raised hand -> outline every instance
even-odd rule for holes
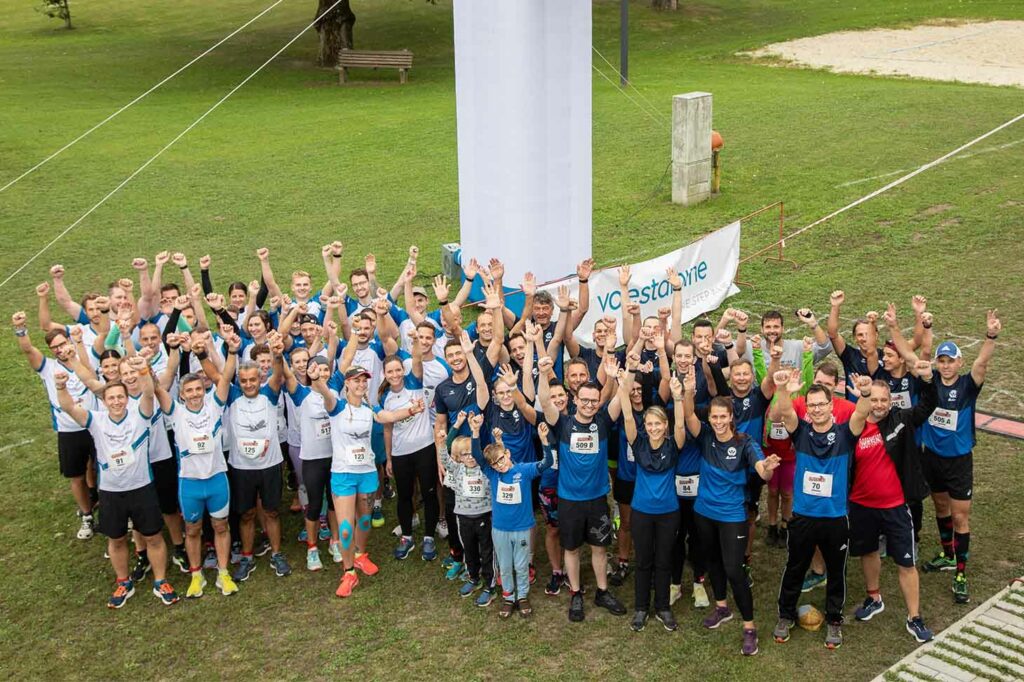
[[[143,373],[148,365],[146,359],[138,355],[134,355],[127,360],[130,367],[137,372]]]
[[[321,379],[321,370],[326,368],[317,362],[307,362],[306,375],[310,382],[315,382]]]
[[[836,290],[831,293],[830,298],[830,303],[832,307],[838,307],[842,306],[845,301],[845,293],[841,290]]]
[[[436,298],[440,301],[448,301],[449,297],[450,289],[447,278],[442,275],[436,275],[433,281],[433,288]]]
[[[726,345],[732,342],[732,336],[731,332],[727,329],[723,328],[717,332],[716,337],[716,342]]]
[[[37,286],[35,291],[40,298],[44,298],[48,297],[50,290],[50,284],[47,282],[43,282]]]
[[[802,352],[806,353],[812,351],[815,341],[814,337],[803,337],[802,346]]]
[[[215,311],[219,311],[223,309],[225,304],[225,300],[223,294],[211,293],[206,296],[206,300],[211,309]]]
[[[257,249],[256,254],[257,258],[262,262],[269,260],[269,249],[265,247],[260,247],[262,248]]]
[[[628,287],[631,277],[631,272],[629,264],[622,264],[618,269],[618,280],[621,287]]]
[[[997,336],[1001,330],[1001,322],[998,317],[996,308],[991,310],[987,311],[987,315],[986,332],[987,336],[993,338]]]
[[[778,343],[773,345],[769,349],[769,354],[772,361],[777,360],[782,358],[784,347],[782,343]],[[807,340],[805,339],[805,345]]]
[[[927,304],[927,298],[921,295],[914,295],[911,300],[911,305],[915,315],[919,316],[925,312]]]
[[[683,400],[684,390],[683,383],[679,380],[677,376],[672,376],[669,383],[671,393],[673,400],[678,401]]]
[[[896,310],[895,304],[890,302],[887,306],[886,310],[883,314],[883,319],[888,327],[893,328],[898,326]]]
[[[171,260],[176,267],[183,268],[187,267],[187,259],[185,254],[180,252],[176,252],[172,255]]]
[[[340,241],[333,241],[331,244],[331,254],[333,258],[341,258],[343,254],[343,243]]]
[[[535,275],[531,272],[525,272],[520,286],[525,296],[535,296],[537,289],[537,287]]]
[[[50,273],[51,277],[55,280],[59,280],[63,278],[65,273],[64,265],[57,264],[50,267]]]
[[[788,371],[790,375],[788,383],[786,385],[786,391],[792,395],[800,392],[803,387],[803,383],[801,379],[801,372],[798,368],[794,368]]]
[[[143,271],[148,269],[148,262],[145,258],[137,257],[132,260],[131,265],[132,268],[138,271]]]
[[[495,285],[493,280],[485,280],[483,287],[483,292],[485,296],[483,307],[488,310],[496,310],[502,307],[499,293]]]
[[[514,387],[518,385],[518,372],[515,371],[510,364],[503,364],[499,369],[499,379],[506,383],[509,386]]]
[[[536,427],[537,434],[542,443],[546,445],[549,444],[548,438],[549,438],[550,429],[545,421],[539,421]]]
[[[83,329],[79,326],[75,326],[70,328],[70,337],[73,343],[77,345],[82,342],[83,334]]]
[[[475,413],[468,416],[468,422],[472,433],[474,437],[479,437],[480,429],[484,421],[484,415],[477,413]]]
[[[551,370],[553,366],[553,362],[552,358],[548,356],[545,356],[538,359],[537,365],[539,372],[546,373]]]
[[[866,375],[854,375],[852,378],[857,389],[863,396],[865,393],[870,394],[872,382],[871,376]]]
[[[764,469],[767,471],[773,471],[779,467],[781,460],[779,456],[774,454],[772,454],[765,457],[764,464]]]
[[[12,326],[16,329],[25,328],[27,325],[27,317],[25,311],[17,311],[12,316]]]
[[[632,316],[640,314],[640,304],[636,302],[631,301],[626,304],[626,313]]]
[[[733,317],[736,323],[738,329],[746,330],[749,320],[749,314],[741,310],[735,309],[734,312]]]
[[[781,388],[787,385],[791,378],[791,374],[790,370],[781,370],[773,373],[772,378],[777,388]]]
[[[927,380],[931,378],[933,373],[931,362],[927,360],[922,360],[918,359],[915,363],[913,368],[914,374],[920,378]]]
[[[678,289],[682,287],[682,282],[681,278],[679,274],[674,268],[671,267],[666,269],[666,275],[671,287],[674,289]]]
[[[170,252],[165,250],[156,254],[154,258],[155,264],[162,266],[167,264],[170,260]]]
[[[801,308],[796,311],[796,315],[801,322],[812,328],[816,326],[818,322],[813,312],[808,308]]]
[[[496,281],[500,281],[503,277],[505,272],[505,267],[502,261],[496,258],[491,258],[489,261],[489,268],[491,277]]]
[[[377,269],[377,264],[376,259],[374,254],[368,253],[365,257],[364,262],[364,266],[370,278],[373,279],[375,277]]]
[[[591,258],[587,258],[580,262],[577,266],[576,270],[578,279],[582,281],[590,279],[595,263],[595,261]]]
[[[460,345],[464,353],[468,354],[473,352],[473,343],[471,340],[467,331],[463,330],[460,335],[459,338]]]
[[[250,294],[255,296],[259,293],[261,286],[259,280],[251,280],[248,286],[248,290]]]
[[[557,289],[556,304],[561,312],[565,312],[570,311],[575,308],[572,301],[569,296],[569,288],[565,285],[559,285]]]
[[[468,412],[464,410],[460,410],[455,416],[455,419],[452,425],[456,428],[460,428],[466,421],[468,417]]]
[[[54,378],[55,386],[57,390],[62,390],[66,388],[69,379],[69,375],[62,370],[57,370],[54,374]]]
[[[480,271],[480,266],[478,262],[475,258],[470,258],[467,262],[463,263],[463,272],[467,281],[473,281]]]
[[[683,376],[682,383],[683,387],[686,392],[693,393],[696,391],[696,373],[688,370]]]

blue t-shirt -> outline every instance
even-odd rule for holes
[[[434,404],[436,412],[439,416],[443,414],[448,421],[449,427],[453,426],[459,412],[466,411],[474,414],[479,412],[476,396],[476,382],[471,374],[464,381],[458,382],[452,377],[447,378],[436,387],[434,395]],[[463,423],[459,430],[459,435],[470,436],[468,423]]]
[[[472,455],[489,481],[492,501],[492,529],[508,532],[527,530],[535,526],[530,481],[540,476],[542,471],[552,465],[551,455],[547,454],[543,461],[528,463],[513,463],[507,472],[500,473],[490,466],[484,458],[479,439],[472,439]]]
[[[634,452],[631,446],[627,441],[625,429],[621,415],[615,424],[615,441],[617,441],[616,478],[625,481],[631,482],[636,480],[636,461]],[[639,435],[645,433],[643,417],[644,411],[633,410],[633,415]],[[632,405],[623,409],[632,409]]]
[[[670,433],[657,449],[653,449],[646,433],[638,432],[637,438],[630,444],[636,458],[636,482],[631,506],[633,510],[648,514],[659,514],[674,513],[678,511],[679,505],[675,490],[675,469],[680,451]]]
[[[701,453],[700,478],[694,510],[707,518],[722,522],[741,522],[747,519],[745,497],[748,474],[764,456],[755,440],[742,433],[725,442],[719,441],[709,425],[701,421],[701,428],[696,441]]]
[[[551,425],[551,436],[559,445],[559,471],[558,498],[574,501],[586,501],[605,497],[609,491],[607,468],[607,449],[613,423],[608,415],[606,408],[602,408],[588,424],[581,423],[573,416],[560,415],[556,423]]]
[[[484,425],[487,431],[481,434],[484,445],[494,441],[490,431],[496,427],[502,430],[502,440],[505,446],[510,451],[513,463],[530,463],[538,460],[534,442],[535,429],[533,425],[529,423],[519,409],[514,406],[510,411],[502,410],[495,400],[490,400],[484,412],[485,418]]]
[[[857,374],[865,376],[870,376],[866,357],[856,346],[846,343],[843,353],[838,356],[842,363],[845,377],[846,377],[846,396],[849,401],[856,402],[860,398],[856,387],[850,379],[851,374]]]
[[[545,446],[541,442],[540,447],[543,456],[552,458],[552,466],[544,469],[541,474],[539,485],[540,488],[548,488],[557,490],[559,474],[557,459],[558,450],[557,449],[557,444],[553,444]]]
[[[927,421],[921,427],[922,445],[942,457],[955,457],[969,454],[973,449],[975,441],[975,423],[976,401],[983,386],[976,384],[970,372],[959,376],[952,385],[946,385],[938,376],[934,381],[938,395],[937,406]]]
[[[850,474],[854,458],[854,451],[858,437],[853,435],[848,423],[834,424],[825,432],[817,432],[809,422],[798,420],[797,429],[790,434],[795,453],[794,497],[793,512],[803,516],[819,518],[839,518],[847,515],[847,500],[852,480]]]
[[[770,405],[770,399],[765,396],[760,386],[755,384],[746,396],[740,398],[733,395],[733,406],[734,420],[737,431],[745,433],[757,442],[761,442],[764,432],[764,422],[766,413]]]

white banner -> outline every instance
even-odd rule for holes
[[[526,271],[532,271],[542,283],[562,276],[591,253],[592,188],[591,115],[591,0],[454,0],[454,27],[460,234],[463,257],[485,261],[499,253],[506,266],[506,281],[518,283]]]
[[[641,317],[656,316],[659,308],[670,307],[673,293],[666,272],[670,266],[678,272],[682,281],[683,308],[681,320],[673,320],[673,324],[682,324],[717,308],[726,298],[740,292],[733,282],[738,267],[741,229],[740,222],[736,221],[684,247],[650,260],[631,265],[630,299],[641,305]],[[575,338],[581,343],[592,347],[592,333],[595,322],[607,315],[615,315],[617,323],[618,344],[623,343],[622,304],[617,267],[611,267],[594,273],[589,277],[590,305],[588,312],[577,328]],[[560,284],[569,286],[572,298],[578,299],[579,285],[576,276],[541,288],[555,297]]]

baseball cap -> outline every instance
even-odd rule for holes
[[[344,376],[345,380],[359,376],[366,376],[368,379],[371,375],[370,372],[366,369],[360,366],[353,366],[345,372]]]
[[[322,356],[317,355],[310,358],[309,362],[314,364],[318,364],[322,366],[326,366],[329,364],[327,358]]]
[[[412,293],[415,295],[420,295],[426,297],[428,297],[427,293],[424,287],[416,286],[412,288]]]
[[[956,359],[961,358],[962,356],[960,349],[953,341],[946,341],[939,345],[936,351],[936,358],[943,356],[947,356]]]

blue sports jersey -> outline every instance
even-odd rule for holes
[[[530,481],[540,476],[542,471],[552,465],[550,451],[542,461],[529,463],[514,463],[508,471],[500,473],[491,467],[484,458],[479,439],[473,437],[471,449],[472,454],[490,483],[492,506],[492,529],[508,532],[527,530],[535,526]]]
[[[502,410],[495,401],[491,399],[484,412],[485,417],[484,426],[486,432],[481,434],[484,445],[492,442],[491,429],[497,427],[503,431],[502,441],[511,454],[513,463],[530,463],[538,460],[534,442],[535,428],[515,406],[509,411]]]
[[[615,434],[618,447],[616,461],[617,468],[616,473],[617,480],[630,481],[636,481],[636,461],[634,452],[627,439],[621,415],[615,424]],[[633,416],[639,434],[645,434],[643,410],[633,410]],[[633,409],[630,405],[627,409]]]
[[[858,374],[864,376],[871,376],[868,369],[867,359],[859,348],[849,343],[846,343],[843,353],[839,355],[843,368],[846,379],[846,396],[848,400],[855,403],[860,398],[856,387],[850,379],[851,374]]]
[[[982,386],[976,384],[970,372],[959,376],[952,385],[947,385],[939,378],[934,379],[938,394],[937,406],[927,421],[921,427],[922,444],[940,456],[945,457],[955,457],[969,454],[973,449],[975,442],[975,424],[976,402]]]
[[[560,415],[558,421],[550,427],[552,436],[559,444],[559,472],[558,498],[576,501],[585,501],[605,497],[609,491],[607,468],[607,449],[613,423],[608,415],[606,408],[602,408],[590,423],[581,423],[573,416]]]
[[[465,381],[456,382],[452,376],[444,380],[436,387],[434,395],[434,404],[437,415],[443,415],[448,421],[449,427],[453,426],[459,412],[466,411],[474,414],[479,412],[476,396],[476,382],[470,374]],[[468,423],[464,423],[459,430],[459,435],[470,436]]]
[[[700,476],[694,511],[714,521],[729,522],[741,522],[746,520],[745,494],[748,474],[764,456],[755,440],[743,434],[738,434],[728,441],[719,441],[709,425],[701,421],[701,429],[696,439],[701,455]]]
[[[755,384],[746,396],[742,397],[733,396],[733,406],[734,420],[737,431],[745,433],[757,442],[761,442],[763,437],[765,416],[771,401],[764,394],[760,386]]]
[[[847,500],[852,479],[850,474],[854,458],[854,451],[858,437],[853,435],[848,423],[834,424],[825,432],[817,432],[809,422],[798,420],[797,429],[790,434],[795,452],[794,500],[793,511],[803,516],[821,518],[838,518],[847,515]]]
[[[649,514],[677,513],[679,506],[675,486],[675,468],[680,451],[670,433],[656,450],[652,448],[648,436],[640,432],[631,445],[636,459],[636,482],[631,507],[635,510]]]

